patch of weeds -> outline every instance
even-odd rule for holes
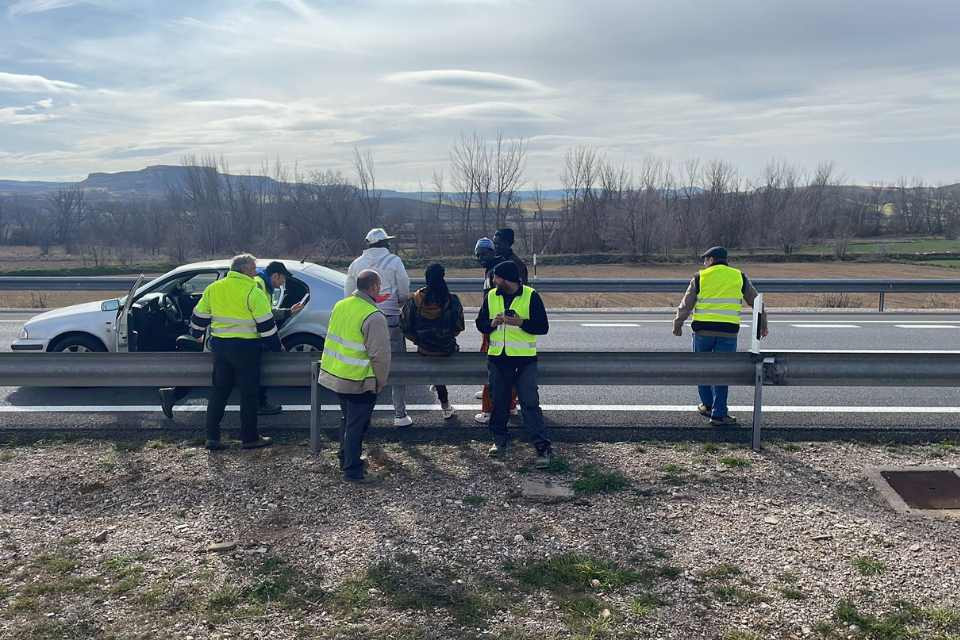
[[[583,467],[579,470],[578,477],[573,484],[574,491],[580,495],[607,494],[617,492],[632,486],[630,479],[616,471],[606,471],[597,465],[590,464]]]
[[[241,589],[235,585],[231,584],[226,584],[209,595],[207,601],[207,610],[215,612],[225,612],[235,609],[240,605],[242,597]]]
[[[479,506],[484,504],[487,500],[485,497],[476,495],[468,495],[463,498],[463,503],[470,506]]]
[[[536,540],[543,532],[542,528],[538,526],[533,526],[524,530],[521,534],[524,539],[529,542],[537,541]]]
[[[668,604],[666,600],[657,594],[648,592],[632,599],[630,605],[630,610],[633,615],[637,617],[644,617],[648,615],[654,610],[659,607]]]
[[[711,588],[711,591],[718,601],[739,605],[754,604],[769,600],[766,595],[737,586],[729,585],[721,585]]]
[[[176,446],[174,443],[157,439],[153,439],[148,441],[144,444],[144,448],[151,449],[163,449],[172,448]]]
[[[439,567],[424,567],[416,556],[398,557],[392,559],[382,560],[368,568],[365,583],[379,589],[398,609],[423,610],[439,607],[446,609],[454,619],[461,623],[481,621],[493,612],[505,607],[507,603],[493,586],[482,582],[469,584],[447,573]]]
[[[652,585],[657,578],[671,578],[676,571],[674,567],[647,566],[639,570],[623,566],[607,560],[576,553],[567,553],[544,560],[530,561],[519,566],[508,566],[508,569],[524,586],[559,591],[585,592],[591,590],[591,580],[599,580],[601,588],[607,589],[636,584]]]
[[[686,474],[686,469],[681,465],[669,463],[660,467],[663,474],[661,478],[663,482],[675,486],[680,486],[687,483]]]
[[[799,574],[793,571],[785,571],[778,575],[779,581],[785,584],[796,584],[800,578]]]
[[[12,612],[23,613],[35,613],[39,612],[40,606],[39,600],[35,596],[19,595],[10,605],[10,609]]]
[[[953,609],[943,607],[923,608],[920,613],[924,620],[926,621],[939,631],[950,632],[960,632],[960,611]]]
[[[801,590],[795,587],[780,587],[780,592],[785,599],[797,601],[806,599],[807,595]]]
[[[12,637],[13,640],[84,640],[90,638],[104,637],[102,630],[90,620],[81,620],[71,623],[54,620],[30,621],[25,627],[17,629]]]
[[[923,620],[922,611],[912,604],[905,602],[894,603],[893,610],[879,616],[859,612],[855,604],[848,600],[841,600],[835,610],[834,619],[838,622],[847,626],[856,625],[864,636],[873,640],[905,640],[916,636],[913,632],[912,626]]]
[[[196,608],[193,594],[197,591],[193,588],[177,587],[165,580],[154,584],[138,596],[137,602],[153,610],[168,613],[178,613]]]
[[[726,580],[743,574],[743,570],[739,566],[729,563],[721,563],[703,571],[699,574],[704,578],[716,580]]]
[[[887,569],[884,563],[874,558],[867,556],[861,556],[852,560],[851,563],[861,575],[866,576],[880,575]]]
[[[812,630],[818,636],[822,638],[833,638],[835,634],[835,625],[829,622],[821,621],[812,626]]]
[[[284,559],[271,555],[265,555],[254,569],[251,583],[242,589],[242,597],[249,602],[266,604],[271,602],[280,601],[288,605],[298,605],[309,604],[325,595],[316,580],[288,564]]]
[[[709,442],[704,444],[702,449],[704,454],[714,454],[721,451],[721,447],[717,443]]]
[[[330,595],[330,601],[334,606],[343,611],[351,611],[365,608],[370,599],[369,591],[370,585],[362,580],[352,579],[344,582],[337,587]]]
[[[99,458],[97,465],[101,470],[108,472],[115,470],[119,463],[118,455],[116,450],[112,449],[107,453]]]
[[[61,550],[50,553],[42,553],[36,556],[34,564],[38,567],[50,573],[64,575],[71,573],[78,568],[78,564],[75,558]]]
[[[0,451],[0,462],[10,462],[16,458],[16,454],[14,452],[7,450],[3,450],[5,451]]]
[[[734,456],[726,456],[719,459],[720,464],[729,468],[744,468],[752,466],[752,461]]]
[[[802,450],[802,446],[792,442],[784,442],[780,444],[780,448],[785,451],[792,452],[797,452]]]
[[[115,582],[111,587],[111,592],[115,594],[127,593],[140,585],[144,569],[139,563],[141,560],[148,559],[146,555],[138,554],[136,555],[119,555],[111,557],[102,563],[104,568],[111,576]]]

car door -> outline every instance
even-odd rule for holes
[[[134,300],[135,294],[145,279],[142,273],[128,292],[123,305],[119,308],[116,324],[116,331],[115,336],[116,340],[115,349],[116,352],[125,352],[129,351],[128,321],[129,312]]]

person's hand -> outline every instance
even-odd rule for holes
[[[491,326],[495,328],[499,326],[505,322],[505,315],[501,314],[496,315],[491,321]]]
[[[672,332],[674,336],[681,337],[682,335],[682,325],[675,325]]]
[[[304,307],[303,303],[299,303],[294,304],[290,309],[291,315],[295,315],[299,313]]]
[[[769,331],[767,327],[762,327],[760,333],[760,337],[761,339],[765,338],[769,335]]]
[[[505,316],[503,322],[508,325],[517,327],[521,326],[524,320],[518,316]]]

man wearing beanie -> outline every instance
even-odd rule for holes
[[[493,240],[497,259],[497,263],[505,261],[513,262],[518,267],[520,282],[521,285],[526,285],[529,281],[527,267],[521,258],[514,253],[512,248],[514,243],[514,231],[510,228],[503,228],[496,231]]]
[[[513,261],[503,261],[494,268],[494,288],[487,293],[476,321],[477,330],[489,337],[488,360],[488,377],[493,397],[493,409],[489,424],[494,440],[489,452],[492,457],[504,457],[509,447],[507,424],[511,389],[515,387],[518,393],[523,419],[523,427],[536,450],[535,466],[542,469],[550,465],[552,450],[539,402],[537,379],[537,336],[548,334],[549,325],[545,307],[539,294],[530,287],[522,284],[520,270]]]

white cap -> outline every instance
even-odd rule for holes
[[[366,236],[366,240],[367,244],[376,244],[376,243],[395,238],[395,236],[388,235],[383,228],[375,228],[370,230]]]

